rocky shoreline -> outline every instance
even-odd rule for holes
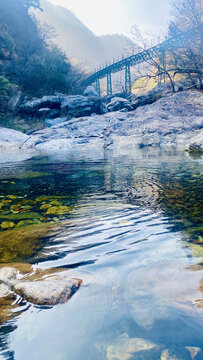
[[[130,100],[116,96],[104,100],[100,98],[92,86],[84,95],[66,96],[61,94],[53,96],[44,96],[43,98],[24,102],[18,106],[18,111],[25,116],[43,116],[46,128],[26,134],[7,128],[0,128],[0,150],[33,149],[41,151],[56,151],[64,149],[79,150],[95,148],[126,149],[138,148],[150,146],[155,147],[176,147],[182,150],[194,149],[201,152],[203,148],[203,95],[201,91],[195,90],[184,90],[173,94],[166,87],[156,88],[144,95],[138,96],[131,95]]]

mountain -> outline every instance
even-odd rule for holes
[[[85,65],[90,69],[91,69],[111,59],[120,57],[123,52],[133,47],[133,42],[126,36],[115,34],[116,35],[97,36],[91,31],[69,10],[60,6],[56,6],[50,3],[46,0],[41,0],[41,6],[44,12],[36,11],[34,12],[41,25],[46,24],[54,28],[56,36],[52,41],[58,45],[67,55],[73,62]]]

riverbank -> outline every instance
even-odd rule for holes
[[[53,121],[54,125],[45,128],[30,134],[26,134],[7,128],[0,128],[0,150],[33,149],[50,152],[54,150],[69,149],[83,150],[88,148],[92,149],[97,148],[104,149],[108,148],[113,149],[125,149],[138,148],[147,146],[158,147],[176,147],[183,150],[188,149],[190,145],[194,145],[201,150],[203,149],[203,95],[201,91],[195,90],[188,90],[175,93],[176,94],[167,93],[151,104],[143,105],[134,110],[124,110],[112,111],[102,114],[93,114],[89,116],[75,117],[71,118],[65,117],[57,121]]]

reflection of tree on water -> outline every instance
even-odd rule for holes
[[[193,173],[192,169],[186,167],[183,170],[180,166],[177,170],[180,174],[176,174],[176,170],[172,165],[161,167],[161,164],[154,169],[152,164],[145,164],[144,160],[143,163],[136,164],[135,162],[130,164],[115,163],[112,167],[108,166],[105,169],[105,189],[116,194],[118,196],[126,198],[131,203],[148,207],[158,210],[164,210],[165,214],[173,219],[182,220],[185,227],[194,226],[201,223],[202,217],[203,201],[201,197],[202,191],[202,176],[198,173]]]

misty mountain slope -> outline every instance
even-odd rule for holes
[[[119,57],[127,48],[131,48],[133,44],[130,39],[122,35],[117,34],[98,37],[93,34],[72,12],[67,9],[60,6],[54,6],[46,0],[41,0],[41,7],[43,8],[43,12],[36,11],[36,15],[41,24],[45,24],[45,23],[54,27],[56,34],[56,38],[52,40],[61,48],[65,51],[68,56],[75,62],[85,64],[91,69],[101,64],[110,59]]]

